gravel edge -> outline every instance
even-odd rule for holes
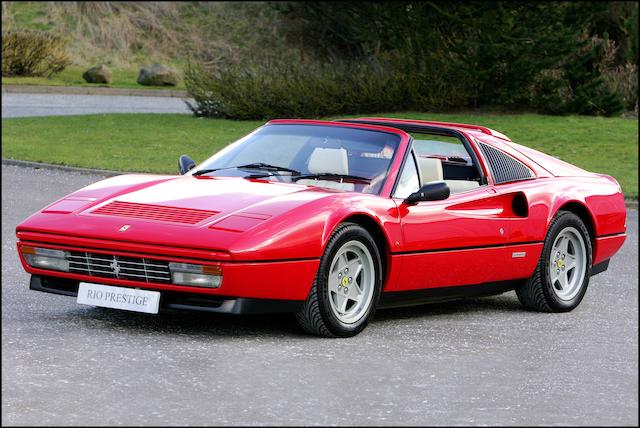
[[[123,171],[119,171],[99,169],[83,168],[52,164],[37,162],[2,158],[2,165],[8,165],[15,166],[38,169],[48,169],[72,172],[84,174],[90,174],[101,175],[110,177],[125,174],[136,174],[136,172]]]
[[[188,98],[187,90],[163,89],[145,89],[123,88],[97,87],[71,86],[26,85],[8,84],[2,84],[2,93],[32,93],[55,94],[113,95],[136,96],[163,97]]]

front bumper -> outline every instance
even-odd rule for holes
[[[221,296],[197,294],[177,291],[161,291],[160,309],[189,310],[230,314],[257,314],[274,313],[297,312],[302,306],[305,301],[297,300],[287,300],[240,298],[236,298]],[[30,285],[31,290],[76,297],[78,292],[79,281],[69,279],[46,276],[32,275]]]
[[[210,252],[192,250],[186,258],[182,248],[163,247],[153,247],[153,253],[141,245],[134,249],[128,242],[121,246],[119,242],[112,241],[98,248],[94,241],[69,244],[31,239],[20,239],[17,244],[19,255],[24,269],[29,273],[38,277],[56,278],[59,282],[87,282],[114,286],[131,287],[159,291],[168,296],[181,293],[195,297],[210,296],[228,300],[237,299],[250,299],[296,301],[304,301],[309,293],[318,269],[319,259],[313,259],[245,262],[220,259]],[[222,269],[222,285],[218,288],[199,287],[180,285],[169,282],[154,282],[139,280],[124,279],[116,275],[112,277],[96,276],[75,272],[56,271],[34,267],[27,264],[21,249],[23,245],[70,251],[84,251],[108,255],[127,257],[141,257],[166,262],[179,262],[214,266]]]

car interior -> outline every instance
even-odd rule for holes
[[[234,176],[245,176],[256,172],[223,168],[232,165],[251,164],[258,159],[262,162],[294,169],[300,172],[301,178],[289,175],[273,174],[270,179],[344,191],[378,194],[388,175],[390,166],[397,149],[397,141],[382,133],[371,133],[372,138],[361,138],[356,134],[350,135],[343,129],[327,129],[309,138],[306,130],[289,129],[284,126],[266,127],[263,135],[257,135],[240,150],[228,153],[225,159],[218,160],[218,165],[223,167],[219,175]],[[410,132],[412,139],[412,151],[404,162],[393,197],[404,198],[420,189],[423,185],[433,182],[446,182],[451,195],[479,187],[481,180],[477,166],[462,140],[455,136],[433,132]],[[315,174],[324,174],[351,177],[309,177]],[[276,145],[284,150],[272,150]]]
[[[477,168],[463,143],[456,137],[417,133],[411,133],[413,140],[413,148],[411,156],[406,161],[400,176],[400,179],[393,196],[400,198],[405,198],[410,194],[418,190],[427,183],[436,182],[445,182],[450,190],[450,194],[462,193],[480,186],[480,177]]]
[[[322,173],[338,174],[345,175],[349,175],[349,163],[347,151],[343,148],[328,148],[316,147],[311,154],[307,166],[309,174]],[[309,179],[302,179],[297,181],[298,184],[312,185],[339,190],[348,191],[355,191],[355,183],[349,182],[341,182],[333,180]]]
[[[450,194],[460,193],[479,187],[480,179],[476,166],[464,145],[455,137],[447,137],[425,134],[412,133],[413,141],[413,152],[410,161],[406,162],[394,197],[405,197],[418,190],[423,185],[431,182],[444,181],[450,189]],[[367,193],[377,193],[387,174],[384,165],[390,161],[384,154],[384,150],[377,152],[369,152],[365,146],[360,151],[352,150],[348,151],[335,142],[334,147],[327,147],[326,139],[321,147],[311,143],[306,150],[311,150],[306,167],[305,173],[326,173],[372,177],[371,182],[367,184],[343,181],[315,179],[301,179],[297,183],[311,185],[345,191],[355,191]],[[374,176],[372,175],[382,170],[385,172]]]

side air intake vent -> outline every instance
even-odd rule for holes
[[[494,181],[497,184],[533,178],[534,176],[533,172],[526,166],[509,155],[497,149],[485,144],[480,143],[480,146],[486,158],[493,173]]]

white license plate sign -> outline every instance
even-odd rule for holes
[[[77,303],[82,304],[118,309],[140,312],[156,314],[158,313],[160,297],[160,292],[154,291],[134,289],[82,282],[80,282],[78,292]]]

